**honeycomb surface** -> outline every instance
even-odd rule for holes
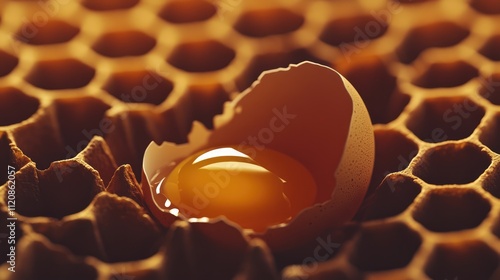
[[[199,0],[156,1],[152,0],[51,0],[43,1],[0,1],[0,160],[5,171],[0,172],[1,219],[4,224],[10,216],[7,165],[16,170],[16,273],[9,272],[6,226],[1,226],[1,279],[405,279],[500,279],[500,16],[500,1],[494,0],[330,0],[205,1]],[[139,184],[143,152],[151,140],[184,143],[195,119],[211,129],[213,116],[222,112],[223,104],[251,85],[263,71],[306,60],[334,67],[353,83],[365,102],[373,122],[376,140],[376,163],[369,191],[354,221],[312,241],[311,248],[296,256],[281,256],[270,251],[266,244],[220,222],[211,224],[178,222],[166,230],[157,224],[145,206]]]

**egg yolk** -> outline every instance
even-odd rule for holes
[[[267,227],[287,222],[305,208],[312,205],[316,198],[316,184],[311,174],[301,163],[285,154],[267,148],[260,150],[250,146],[226,146],[199,152],[185,159],[176,166],[171,173],[158,184],[156,192],[163,195],[167,198],[165,206],[173,211],[177,211],[189,218],[211,218],[223,216],[245,228],[263,232]]]

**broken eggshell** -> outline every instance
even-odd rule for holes
[[[156,187],[163,178],[167,177],[177,164],[188,156],[205,149],[231,145],[249,145],[257,140],[259,145],[285,154],[297,160],[307,168],[316,181],[317,189],[315,204],[302,210],[297,216],[287,223],[269,227],[264,233],[250,232],[251,235],[264,239],[271,249],[277,251],[287,251],[296,246],[350,220],[354,215],[363,200],[370,180],[374,162],[374,136],[369,114],[360,96],[349,82],[337,72],[331,68],[310,62],[303,62],[296,65],[264,72],[252,86],[231,102],[226,103],[223,114],[214,117],[214,130],[208,130],[195,121],[187,143],[179,145],[167,142],[159,145],[153,142],[147,147],[144,156],[142,186],[146,202],[154,216],[164,225],[168,227],[177,219],[188,219],[192,222],[210,222],[216,219],[184,217],[177,211],[173,211],[165,205],[167,198],[156,194]],[[239,226],[223,217],[219,217],[235,227]],[[278,128],[274,123],[278,121],[283,125]]]

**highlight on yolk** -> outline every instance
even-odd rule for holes
[[[263,231],[270,226],[288,222],[302,210],[315,202],[317,189],[315,181],[307,169],[298,161],[282,153],[267,148],[260,150],[250,146],[226,146],[199,152],[186,158],[176,166],[167,178],[163,178],[157,186],[155,194],[167,197],[165,206],[175,212],[177,211],[189,218],[212,218],[223,216],[245,228],[257,231]]]

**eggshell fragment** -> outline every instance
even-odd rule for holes
[[[282,224],[269,228],[265,233],[250,233],[265,240],[273,251],[285,251],[304,242],[333,227],[343,224],[353,217],[364,197],[370,180],[374,161],[374,137],[370,119],[364,103],[352,85],[337,72],[328,67],[309,62],[304,62],[296,65],[264,72],[252,86],[233,101],[226,104],[223,114],[214,118],[214,131],[209,131],[198,123],[194,124],[188,143],[179,145],[165,142],[161,146],[151,142],[144,155],[142,186],[146,202],[157,219],[167,227],[180,216],[177,212],[170,213],[159,196],[153,194],[155,186],[184,158],[203,149],[228,145],[249,145],[257,149],[269,148],[284,153],[302,163],[311,173],[315,179],[318,189],[315,205],[305,209],[287,224]],[[227,222],[237,227],[233,222]]]

